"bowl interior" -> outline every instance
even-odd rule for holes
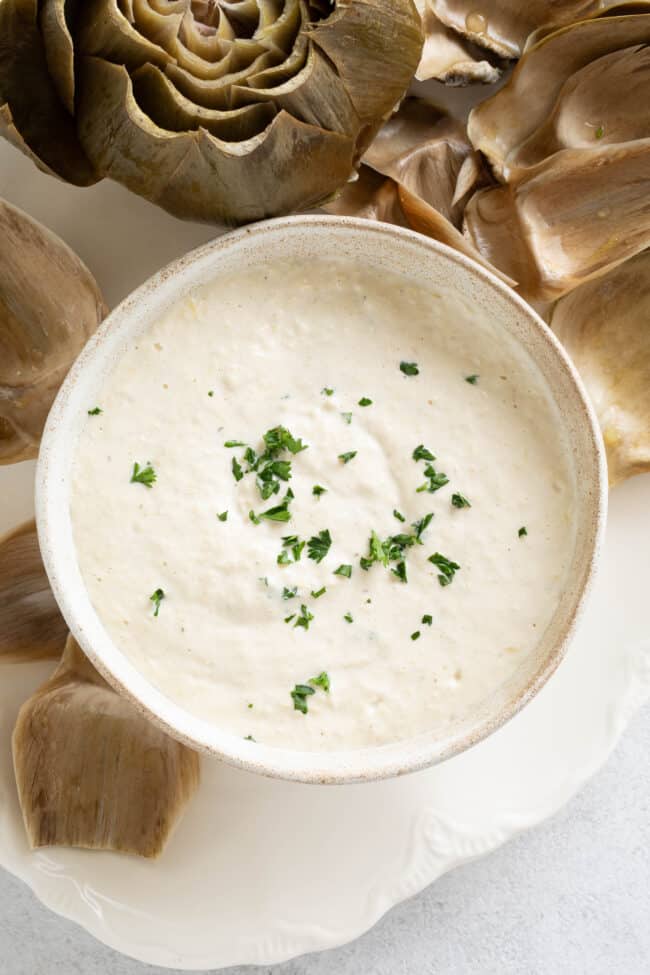
[[[303,781],[324,782],[362,781],[403,773],[443,760],[477,742],[505,722],[537,692],[561,660],[592,576],[603,530],[606,502],[606,480],[602,447],[595,420],[575,371],[556,340],[530,307],[486,271],[444,246],[400,228],[348,218],[294,217],[259,224],[221,237],[160,272],[118,307],[93,336],[72,369],[53,406],[43,439],[37,474],[36,512],[43,559],[56,597],[72,633],[101,673],[153,720],[165,727],[172,735],[233,764],[262,773]],[[538,644],[509,681],[497,689],[479,709],[449,730],[443,738],[434,732],[396,743],[353,751],[320,753],[295,751],[245,742],[186,712],[149,683],[110,640],[89,599],[77,563],[69,507],[72,463],[86,408],[126,347],[180,298],[215,275],[262,263],[268,259],[316,258],[330,255],[398,273],[410,282],[453,291],[481,311],[524,350],[559,406],[576,484],[576,540],[566,586],[552,620]]]

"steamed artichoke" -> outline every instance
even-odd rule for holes
[[[217,222],[245,222],[319,204],[345,183],[379,124],[399,102],[417,67],[422,45],[420,20],[412,0],[85,0],[1,0],[0,5],[0,130],[48,171],[81,186],[107,175],[181,218]]]
[[[59,238],[21,211],[0,200],[0,465],[36,457],[41,434],[50,406],[70,366],[107,311],[94,278],[82,262]]]

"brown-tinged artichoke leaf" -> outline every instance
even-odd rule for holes
[[[87,57],[82,64],[83,92],[78,109],[79,129],[82,142],[97,165],[135,192],[159,204],[178,217],[213,222],[232,222],[261,219],[278,212],[317,205],[344,182],[353,165],[353,145],[350,138],[301,123],[281,111],[263,134],[241,143],[222,143],[204,131],[176,134],[157,128],[139,108],[133,96],[129,75],[123,67]],[[231,194],[224,194],[224,186],[233,188]]]
[[[435,79],[451,87],[464,86],[474,83],[493,84],[501,77],[501,68],[490,61],[483,50],[441,22],[436,15],[429,0],[419,0],[416,4],[421,15],[424,35],[424,45],[418,68],[415,75],[416,79],[420,81]]]
[[[145,719],[131,703],[111,689],[82,653],[73,638],[69,636],[60,666],[52,677],[28,699],[19,712],[12,739],[15,774],[24,822],[31,847],[60,846],[121,852],[152,858],[159,856],[183,810],[199,785],[199,756]]]
[[[340,193],[323,207],[325,211],[333,215],[357,217],[385,222],[405,227],[410,226],[402,210],[398,195],[396,183],[367,166],[360,165],[357,178],[349,181]]]
[[[159,69],[152,65],[145,65],[133,72],[132,79],[134,96],[140,109],[159,127],[174,132],[181,132],[203,128],[219,139],[230,142],[238,142],[251,138],[265,129],[275,116],[275,109],[269,104],[255,103],[228,110],[207,109],[197,105],[182,95]]]
[[[611,146],[603,146],[586,153],[582,150],[564,149],[529,170],[513,185],[479,191],[470,199],[465,212],[465,227],[470,239],[485,258],[518,281],[523,294],[530,299],[545,301],[554,300],[591,278],[599,276],[650,245],[650,138]]]
[[[255,57],[251,64],[236,68],[236,54],[234,47],[229,54],[214,66],[211,79],[198,78],[185,69],[171,63],[166,66],[165,71],[177,89],[186,97],[197,104],[207,108],[224,110],[231,107],[232,99],[232,87],[245,82],[250,72],[258,72],[275,63],[274,54],[261,48],[260,54]]]
[[[596,149],[600,143],[597,134],[603,122],[600,117],[604,106],[610,120],[630,117],[633,110],[640,107],[641,117],[635,132],[643,131],[644,109],[627,100],[627,91],[607,90],[599,81],[609,65],[609,75],[635,75],[634,66],[624,61],[605,61],[571,84],[570,79],[593,63],[632,46],[650,44],[650,15],[632,14],[587,20],[559,30],[547,36],[525,54],[507,84],[493,96],[472,110],[468,124],[468,133],[473,145],[487,156],[499,178],[506,180],[518,175],[522,165],[533,165],[566,143],[572,145],[578,129],[584,137],[579,144],[591,143]],[[648,102],[645,60],[641,53],[633,56],[640,74],[634,79],[644,92],[644,101]],[[568,121],[562,122],[562,88],[569,83],[563,94],[569,99]],[[599,86],[588,95],[582,82],[595,83]],[[620,131],[631,131],[633,123],[623,122]],[[581,118],[576,114],[585,110],[595,113]]]
[[[45,172],[80,186],[90,185],[100,178],[85,156],[77,138],[73,119],[61,101],[49,74],[42,37],[39,28],[37,0],[3,0],[0,4],[0,132],[19,149],[28,149],[27,155]]]
[[[132,6],[134,18],[134,25],[138,31],[159,47],[168,50],[171,45],[175,45],[184,15],[183,5],[177,4],[165,4],[164,12],[160,12],[145,0],[132,0]]]
[[[40,10],[40,27],[48,70],[60,99],[71,116],[74,114],[74,93],[75,89],[74,70],[74,55],[73,42],[68,25],[68,20],[76,15],[79,0],[43,0]]]
[[[42,430],[52,402],[71,364],[107,311],[96,283],[88,269],[63,241],[21,211],[0,199],[0,464],[13,463],[36,456]]]
[[[251,89],[269,89],[287,83],[304,68],[310,47],[305,36],[300,35],[290,53],[283,61],[261,71],[249,74],[246,79],[246,86]],[[232,98],[235,103],[235,91]]]
[[[520,58],[529,33],[544,25],[557,27],[596,15],[602,8],[606,0],[529,0],[523,3],[519,0],[484,0],[478,5],[475,0],[430,0],[434,12],[444,24],[473,42],[507,59]]]
[[[128,18],[122,13],[115,0],[85,0],[79,11],[75,28],[75,48],[77,55],[96,55],[126,66],[130,71],[149,63],[162,68],[172,60],[172,56],[158,45],[153,43],[138,32]]]
[[[28,662],[45,658],[59,658],[67,636],[67,628],[52,594],[42,561],[33,518],[9,532],[0,538],[0,662]]]
[[[571,356],[584,381],[600,422],[607,454],[610,486],[633,475],[650,471],[650,250],[646,250],[596,280],[585,283],[558,301],[552,312],[551,326]]]
[[[330,17],[313,25],[308,34],[309,38],[321,48],[334,64],[344,82],[357,113],[364,122],[377,120],[388,115],[402,97],[419,63],[423,42],[421,26],[411,0],[348,0],[344,3],[340,0]]]

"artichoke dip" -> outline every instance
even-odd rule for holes
[[[72,517],[79,564],[95,609],[113,641],[154,686],[186,709],[241,738],[304,750],[339,750],[397,741],[463,718],[517,669],[545,631],[564,585],[574,542],[571,517],[574,487],[556,407],[526,354],[459,295],[417,287],[370,267],[325,261],[275,263],[217,278],[176,304],[125,352],[89,407],[75,459]]]

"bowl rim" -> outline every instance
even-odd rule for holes
[[[271,219],[228,232],[191,251],[159,270],[113,309],[86,344],[58,392],[44,430],[36,469],[35,500],[37,531],[45,569],[59,607],[73,636],[101,675],[143,715],[180,742],[240,769],[276,778],[308,783],[331,784],[372,781],[409,773],[442,762],[478,743],[515,716],[541,689],[563,659],[592,587],[604,537],[608,492],[605,452],[598,422],[575,366],[555,335],[532,307],[487,269],[456,250],[409,229],[361,218],[311,214]],[[114,326],[135,323],[149,296],[172,281],[177,301],[196,263],[212,258],[211,268],[218,274],[220,252],[252,236],[263,237],[280,229],[311,227],[347,227],[352,233],[382,235],[395,241],[406,240],[459,266],[490,289],[496,289],[547,345],[556,366],[574,386],[580,415],[592,451],[595,480],[587,534],[588,563],[569,615],[558,637],[527,684],[494,714],[447,738],[423,735],[394,743],[350,751],[314,752],[298,751],[244,741],[195,716],[157,690],[121,653],[105,631],[105,649],[109,644],[121,661],[110,664],[86,631],[89,616],[100,622],[88,599],[89,615],[76,605],[74,591],[57,540],[70,516],[57,501],[57,456],[76,412],[69,401],[89,362],[102,357],[102,340]]]

